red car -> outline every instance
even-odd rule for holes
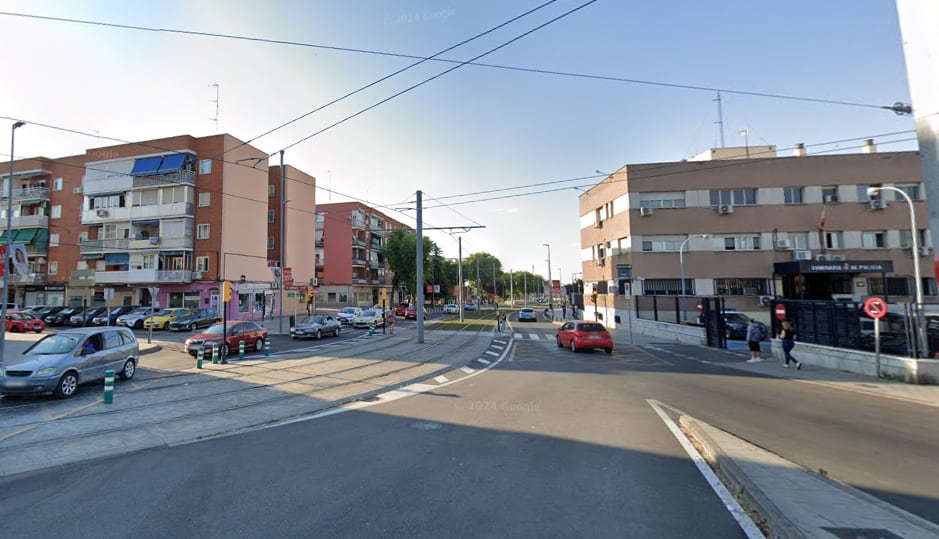
[[[394,316],[406,316],[407,311],[410,305],[406,303],[400,303],[394,307]]]
[[[42,332],[46,326],[43,321],[29,314],[22,311],[8,311],[6,317],[6,331],[11,333],[32,331],[36,333]]]
[[[558,347],[569,347],[574,353],[580,350],[601,348],[608,354],[612,354],[613,348],[612,337],[606,328],[600,323],[583,321],[572,321],[564,324],[558,328],[556,338]]]
[[[417,320],[417,313],[416,306],[412,304],[407,306],[405,313],[405,319],[412,319]],[[427,315],[426,307],[423,311],[425,319]]]
[[[200,347],[205,347],[207,354],[211,354],[213,344],[218,345],[220,355],[224,357],[239,350],[240,341],[245,341],[245,351],[262,351],[268,336],[268,330],[253,321],[227,321],[226,337],[223,341],[223,324],[212,325],[203,332],[189,337],[184,344],[184,351],[195,357]]]

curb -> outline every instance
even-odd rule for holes
[[[156,345],[149,348],[140,351],[139,354],[141,356],[147,355],[155,353],[162,351],[162,345]]]

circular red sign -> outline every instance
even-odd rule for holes
[[[703,304],[702,302],[698,302],[696,306],[698,314],[699,313],[703,313]]]
[[[774,309],[775,317],[779,320],[785,319],[786,315],[786,307],[782,304],[778,304]]]
[[[887,312],[887,306],[883,299],[876,297],[870,297],[865,302],[863,307],[866,314],[872,318],[879,319],[885,316]]]

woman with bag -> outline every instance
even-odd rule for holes
[[[788,368],[790,362],[794,362],[797,370],[801,369],[802,364],[792,356],[791,352],[794,347],[794,345],[796,334],[791,324],[787,320],[781,321],[781,330],[778,336],[781,341],[785,357],[785,362],[784,366]]]

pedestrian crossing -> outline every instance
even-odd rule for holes
[[[555,343],[555,333],[551,332],[520,331],[514,331],[513,337],[517,340],[538,341],[542,343]]]

